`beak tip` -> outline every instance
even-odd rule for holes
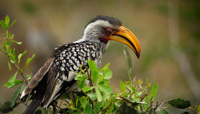
[[[136,55],[138,59],[140,58],[140,54],[138,54]]]
[[[140,53],[136,53],[137,58],[139,59],[140,57]]]

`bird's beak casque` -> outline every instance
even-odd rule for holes
[[[135,35],[129,30],[126,28],[122,26],[120,26],[118,31],[108,37],[109,40],[112,40],[121,42],[129,46],[134,52],[139,59],[140,56],[140,51],[141,51],[139,42]]]

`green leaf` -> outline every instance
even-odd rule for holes
[[[90,103],[88,103],[85,108],[83,112],[83,114],[91,114],[92,112],[92,105],[91,107]]]
[[[9,70],[12,70],[12,68],[9,61],[8,62],[8,66]]]
[[[8,81],[8,82],[4,84],[5,87],[10,88],[11,88],[23,82],[22,80],[15,80],[18,73],[17,71]]]
[[[18,71],[7,81],[10,82],[14,82],[18,73]]]
[[[4,30],[5,33],[6,28],[7,28],[4,22],[4,20],[1,20],[0,25],[1,23],[1,25]]]
[[[12,98],[11,106],[12,108],[15,104],[16,100],[18,97],[20,93],[21,87],[20,85],[15,92],[14,93],[14,94]]]
[[[97,85],[103,81],[104,77],[103,75],[101,77],[100,75],[98,79],[97,80],[97,84],[96,82]]]
[[[110,63],[107,64],[101,69],[102,71],[107,68],[109,67]]]
[[[5,87],[10,88],[14,87],[15,86],[14,82],[8,82],[4,84]]]
[[[175,107],[180,109],[184,109],[190,107],[191,105],[189,101],[187,100],[182,99],[178,98],[176,99],[175,99],[168,101],[169,104]]]
[[[30,80],[32,78],[32,74],[28,74],[30,75],[27,75],[27,80]]]
[[[102,96],[98,88],[96,86],[95,88],[96,94],[98,102],[101,102],[102,100]]]
[[[8,37],[12,39],[11,37],[13,36],[8,32],[6,33],[8,33]]]
[[[103,109],[105,109],[110,105],[111,101],[112,100],[107,100],[105,104],[103,105]]]
[[[91,98],[89,99],[96,100],[97,98],[97,97],[96,93],[88,93],[87,95]]]
[[[15,24],[16,20],[14,20],[10,26],[9,28],[10,28]]]
[[[18,64],[19,64],[21,60],[22,55],[21,52],[18,56]]]
[[[104,79],[110,79],[112,76],[112,72],[109,68],[105,68],[103,71],[105,76],[104,75]]]
[[[21,42],[19,42],[14,40],[13,43],[20,45],[23,43]]]
[[[99,75],[100,69],[98,68],[94,69],[92,69],[91,72],[92,78],[92,82],[95,83]]]
[[[26,50],[21,54],[24,55],[27,53],[27,50]]]
[[[154,100],[157,93],[158,88],[158,84],[154,84],[150,93],[150,97],[152,101]]]
[[[120,87],[121,91],[124,91],[126,88],[125,84],[123,83],[125,82],[120,82]]]
[[[16,80],[13,82],[8,82],[4,84],[5,87],[10,88],[14,87],[19,84],[23,82],[22,80]]]
[[[88,102],[85,96],[84,96],[80,98],[80,102],[83,108],[84,110],[85,108],[88,103]]]
[[[96,65],[94,61],[90,60],[88,60],[88,63],[90,70],[96,69]]]
[[[133,79],[131,77],[131,75],[132,61],[131,57],[128,51],[126,46],[124,46],[124,54],[127,65],[127,67],[129,79]]]
[[[100,110],[100,108],[101,104],[96,102],[94,102],[94,110],[97,114]]]
[[[97,87],[102,91],[106,93],[112,93],[112,88],[110,86],[102,85],[102,84]]]
[[[15,80],[14,82],[15,86],[22,83],[24,81],[20,80]]]
[[[15,55],[12,54],[8,57],[10,58],[10,62],[14,64],[15,62],[16,64]]]
[[[94,87],[90,87],[86,86],[87,87],[83,87],[82,90],[83,92],[87,92],[92,90]]]
[[[24,66],[23,71],[25,71],[27,67],[33,59],[35,56],[35,54],[33,54],[32,57],[27,59],[25,67]]]
[[[85,86],[85,81],[87,78],[88,77],[84,75],[79,79],[78,85],[81,89],[82,88]]]
[[[8,15],[5,17],[5,24],[8,25],[9,25],[10,19]]]

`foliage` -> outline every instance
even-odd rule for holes
[[[60,104],[55,102],[56,107],[52,108],[50,106],[48,110],[44,109],[39,109],[38,112],[49,113],[55,112],[66,113],[81,113],[86,114],[90,113],[94,114],[109,113],[121,113],[125,114],[132,113],[155,113],[168,114],[168,111],[162,106],[165,104],[169,104],[177,108],[182,109],[189,109],[200,113],[200,105],[191,107],[190,102],[186,100],[178,98],[168,101],[164,101],[160,103],[156,102],[155,99],[158,89],[158,84],[153,84],[149,83],[148,78],[145,82],[141,80],[137,80],[131,77],[131,70],[132,64],[130,55],[125,47],[124,53],[126,58],[129,81],[120,82],[120,90],[110,86],[110,81],[109,81],[112,77],[112,72],[109,68],[109,64],[106,65],[101,69],[97,67],[94,61],[88,59],[88,65],[90,70],[82,69],[80,67],[80,71],[75,78],[78,82],[78,86],[81,88],[82,92],[75,92],[71,95],[69,94],[68,96],[65,94],[61,97],[62,99]],[[13,70],[11,69],[15,66],[16,70],[15,74],[3,85],[9,89],[17,86],[17,88],[13,95],[11,102],[6,102],[0,105],[0,110],[3,114],[11,111],[17,106],[21,103],[25,104],[27,107],[27,102],[24,103],[19,100],[17,100],[32,76],[27,67],[33,59],[35,55],[32,55],[32,57],[27,59],[25,66],[23,67],[20,66],[22,56],[23,56],[27,53],[26,49],[23,53],[16,54],[17,50],[11,46],[14,44],[21,45],[22,43],[14,40],[14,34],[9,33],[9,29],[13,26],[16,21],[9,25],[10,20],[7,15],[5,19],[0,21],[1,25],[3,28],[5,35],[0,41],[0,51],[4,53],[9,58],[8,65],[9,70]],[[22,80],[15,80],[19,74],[22,76]],[[23,75],[26,71],[28,72],[27,76]],[[66,97],[71,97],[68,101],[67,102]],[[60,107],[62,103],[64,106]],[[30,102],[30,99],[26,100]]]
[[[10,89],[10,88],[17,87],[17,88],[13,95],[12,100],[11,102],[6,102],[1,105],[0,110],[2,112],[7,112],[12,111],[12,109],[22,102],[19,99],[17,102],[17,99],[22,92],[22,91],[28,83],[28,81],[32,78],[30,78],[32,75],[28,68],[27,67],[30,63],[34,57],[35,55],[33,54],[31,58],[28,58],[24,67],[20,66],[22,56],[24,56],[27,52],[27,50],[24,51],[24,52],[17,54],[17,50],[11,46],[15,44],[20,45],[23,43],[21,42],[19,42],[14,39],[14,34],[11,34],[9,31],[14,24],[15,24],[16,20],[14,20],[10,25],[10,19],[8,15],[7,17],[6,15],[5,20],[1,20],[0,23],[2,27],[4,32],[3,36],[0,40],[0,51],[2,52],[9,58],[8,65],[9,70],[12,70],[14,66],[15,69],[16,67],[16,71],[15,74],[3,85],[6,87]],[[21,80],[17,80],[17,76],[20,74],[22,78]],[[28,71],[28,75],[26,76],[25,77],[25,72]],[[25,83],[25,85],[22,84]]]

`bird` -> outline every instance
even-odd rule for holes
[[[44,64],[36,73],[26,87],[22,93],[20,98],[25,100],[29,95],[34,95],[34,98],[27,108],[24,112],[24,114],[31,114],[35,112],[39,106],[44,107],[42,108],[47,108],[51,105],[65,92],[69,91],[69,90],[73,91],[77,90],[76,86],[77,84],[75,78],[77,72],[78,74],[80,66],[88,66],[88,60],[93,60],[97,66],[100,66],[103,55],[107,48],[109,44],[110,40],[120,42],[125,44],[129,46],[133,51],[139,59],[141,50],[139,42],[136,36],[128,29],[124,27],[119,19],[114,17],[106,16],[102,15],[98,15],[90,21],[85,27],[82,38],[74,42],[62,45],[54,49],[51,56],[49,58]]]

